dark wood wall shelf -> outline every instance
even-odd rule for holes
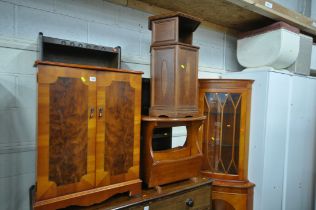
[[[316,22],[309,18],[299,13],[289,9],[273,1],[257,0],[201,0],[197,1],[183,0],[176,0],[172,1],[166,0],[161,0],[157,1],[153,0],[108,0],[111,2],[148,12],[154,14],[161,14],[173,11],[177,11],[198,17],[202,19],[202,24],[220,31],[226,32],[233,35],[237,35],[242,32],[259,28],[278,21],[283,21],[300,29],[302,33],[313,36],[314,40],[316,39]]]
[[[64,63],[72,64],[87,65],[103,67],[116,68],[120,68],[121,64],[121,46],[114,47],[116,48],[104,46],[62,39],[44,36],[40,31],[38,39],[38,59],[42,61],[46,61]]]

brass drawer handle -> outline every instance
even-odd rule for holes
[[[94,116],[95,109],[93,108],[91,108],[90,111],[90,118],[93,118]]]
[[[185,202],[186,206],[191,207],[195,206],[194,205],[194,202],[192,198],[188,198]]]
[[[99,108],[99,112],[98,116],[100,119],[103,115],[103,108]]]

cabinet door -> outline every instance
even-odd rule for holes
[[[203,102],[202,101],[203,113],[207,118],[203,125],[204,133],[203,149],[204,157],[203,169],[207,170],[219,176],[217,177],[224,177],[228,179],[244,179],[247,175],[248,139],[246,131],[248,129],[246,123],[247,116],[248,96],[246,90],[240,90],[224,89],[217,90],[209,90],[202,92]]]
[[[151,75],[152,73],[151,86],[151,106],[160,107],[170,107],[172,110],[174,106],[174,81],[175,75],[174,77],[175,61],[174,63],[175,55],[175,50],[176,50],[174,46],[165,46],[161,47],[153,47],[152,50]]]
[[[80,70],[70,68],[44,65],[40,65],[38,75],[38,146],[37,169],[37,189],[36,200],[42,200],[94,188],[95,184],[95,139],[96,119],[94,115],[94,111],[96,103],[96,82],[91,82],[95,76],[95,71]]]
[[[182,109],[197,110],[198,108],[198,62],[198,51],[196,48],[192,48],[183,46],[177,46],[178,56],[178,60],[175,71],[176,79],[175,95],[176,99],[176,106]]]
[[[105,186],[139,178],[139,160],[140,128],[141,86],[141,75],[112,72],[97,72],[97,107],[98,111],[97,128],[96,163],[96,182],[97,186]]]

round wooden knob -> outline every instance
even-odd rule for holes
[[[194,206],[194,202],[193,199],[189,198],[188,198],[185,203],[187,203],[185,204],[189,207],[193,207]]]

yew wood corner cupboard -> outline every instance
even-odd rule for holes
[[[199,79],[199,104],[201,114],[205,115],[206,119],[203,125],[202,140],[202,145],[204,157],[202,167],[202,174],[214,179],[212,192],[213,206],[214,210],[252,210],[253,200],[253,192],[254,184],[248,181],[248,158],[249,136],[250,113],[252,80],[235,80],[213,79]]]
[[[141,107],[141,72],[90,66],[49,62],[37,62],[38,70],[38,131],[37,176],[34,209],[55,209],[73,205],[85,206],[100,202],[118,193],[128,192],[132,195],[141,193],[141,181],[139,177],[139,166]]]

